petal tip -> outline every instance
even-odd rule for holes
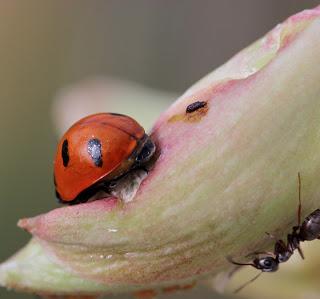
[[[34,222],[33,218],[23,218],[19,220],[17,224],[18,227],[22,228],[22,229],[31,233],[32,228],[34,224]]]

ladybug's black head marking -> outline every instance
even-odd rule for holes
[[[103,163],[102,158],[102,146],[100,140],[96,138],[89,140],[87,146],[87,150],[93,161],[96,167],[102,167]]]
[[[191,113],[201,108],[203,108],[207,106],[207,102],[203,101],[197,101],[187,106],[186,111],[186,113]]]
[[[156,149],[155,145],[151,139],[149,138],[148,138],[143,147],[141,151],[136,158],[136,162],[138,165],[142,165],[149,161],[154,154]]]
[[[68,144],[68,140],[66,139],[63,141],[61,155],[62,155],[63,163],[64,167],[67,167],[69,162],[69,157]]]

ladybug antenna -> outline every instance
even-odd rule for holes
[[[298,227],[300,227],[301,223],[301,212],[302,208],[301,199],[301,179],[300,172],[298,172],[298,197],[299,201],[298,210]]]
[[[234,293],[238,293],[239,292],[248,285],[253,282],[257,279],[259,278],[259,277],[262,273],[262,271],[260,272],[250,280],[245,283],[235,290],[234,289]]]

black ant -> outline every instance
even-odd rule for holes
[[[287,244],[282,240],[277,240],[275,244],[273,253],[267,252],[256,252],[253,254],[258,255],[263,254],[264,256],[255,258],[249,263],[240,263],[236,262],[229,258],[229,261],[234,264],[240,266],[244,266],[248,265],[262,271],[260,273],[248,282],[240,287],[234,292],[238,292],[242,289],[247,285],[255,280],[259,277],[261,273],[266,272],[274,272],[278,270],[279,264],[288,261],[296,249],[297,249],[302,259],[304,259],[303,253],[300,247],[300,242],[311,241],[316,239],[320,239],[320,209],[317,209],[310,214],[306,218],[301,225],[301,211],[302,207],[301,202],[301,177],[299,172],[298,174],[299,196],[299,202],[297,216],[298,214],[298,225],[293,227],[291,233],[287,235]],[[273,236],[267,233],[269,236],[274,237]]]

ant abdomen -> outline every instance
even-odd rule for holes
[[[317,209],[308,216],[305,219],[300,228],[299,235],[300,240],[303,241],[311,241],[316,239],[319,238],[320,234],[320,209]]]

